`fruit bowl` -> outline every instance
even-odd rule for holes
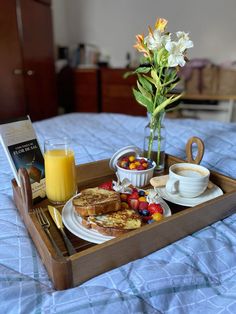
[[[132,185],[141,188],[139,187],[143,187],[149,184],[150,179],[152,178],[154,173],[155,164],[153,161],[153,166],[150,168],[143,170],[135,170],[125,169],[121,167],[117,164],[116,166],[118,175],[120,180],[121,181],[126,178],[129,179]]]
[[[110,161],[110,167],[115,170],[120,181],[127,179],[130,181],[132,185],[139,188],[148,185],[150,180],[153,176],[156,165],[154,161],[151,161],[146,158],[140,156],[141,150],[134,146],[129,146],[121,149],[114,154]],[[122,167],[122,160],[125,163],[126,158],[131,158],[135,158],[136,163],[141,163],[136,168],[131,165],[135,164],[134,160],[130,161],[126,166],[127,167]],[[144,167],[141,166],[146,163],[148,165]]]

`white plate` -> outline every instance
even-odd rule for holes
[[[109,240],[114,238],[110,236],[103,235],[92,229],[88,229],[83,226],[81,216],[77,215],[73,207],[72,201],[72,197],[65,205],[62,210],[62,219],[64,224],[69,231],[80,238],[90,242],[99,244]],[[79,194],[75,196],[73,197],[75,197],[79,195]]]
[[[69,231],[80,238],[90,242],[99,244],[109,240],[113,239],[114,237],[103,235],[96,231],[97,230],[89,229],[85,228],[82,224],[82,221],[80,216],[75,213],[72,202],[72,197],[65,205],[62,210],[62,219],[64,224]],[[164,216],[166,217],[171,216],[171,211],[168,205],[165,201],[160,198],[160,203],[164,211]],[[79,195],[79,194],[75,196],[73,197],[75,197]]]
[[[223,191],[216,185],[214,185],[211,189],[207,189],[203,194],[197,197],[193,198],[184,198],[177,194],[172,194],[168,193],[165,187],[155,188],[155,189],[161,197],[170,202],[184,206],[192,207],[200,204],[207,201],[215,198],[221,195],[223,195]]]

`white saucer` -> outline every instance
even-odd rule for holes
[[[155,188],[155,189],[160,196],[164,199],[173,203],[176,204],[184,206],[191,207],[198,205],[207,201],[215,198],[221,195],[223,195],[223,191],[216,185],[212,185],[214,186],[210,189],[207,189],[203,194],[197,197],[193,198],[185,198],[181,196],[178,194],[171,194],[167,191],[165,187]]]

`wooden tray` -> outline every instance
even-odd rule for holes
[[[49,202],[45,200],[36,205],[32,205],[31,199],[27,193],[27,177],[21,177],[22,189],[17,184],[15,180],[12,181],[14,201],[31,236],[36,246],[51,279],[56,289],[60,290],[74,287],[97,275],[147,255],[210,224],[211,224],[230,215],[236,211],[236,181],[230,178],[212,171],[210,179],[224,191],[224,195],[218,197],[195,207],[189,208],[169,203],[173,215],[159,222],[155,222],[151,224],[129,233],[101,244],[94,244],[78,238],[68,231],[67,234],[76,249],[77,253],[71,256],[68,256],[62,237],[52,221],[50,215],[47,215],[51,222],[51,231],[57,244],[63,253],[65,257],[58,257],[47,236],[39,224],[31,208],[40,206],[46,207]],[[94,162],[77,166],[78,189],[95,186],[114,177],[114,174],[109,167],[109,160],[101,160],[103,161]],[[166,168],[168,169],[171,164],[185,161],[170,155],[166,155]]]

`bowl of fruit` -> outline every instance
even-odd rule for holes
[[[134,187],[143,187],[149,184],[150,179],[152,178],[154,173],[154,169],[156,165],[155,162],[146,158],[141,156],[141,150],[137,147],[133,146],[129,146],[121,149],[114,154],[110,161],[110,167],[117,172],[120,181],[122,182],[123,179],[128,179]]]

